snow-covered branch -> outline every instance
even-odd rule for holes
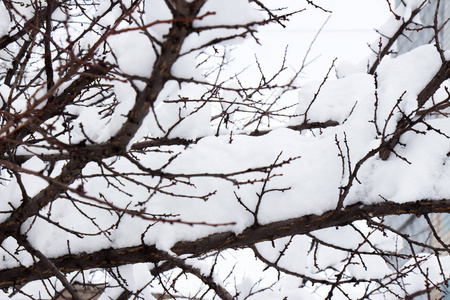
[[[363,62],[363,67],[348,68],[339,58],[330,58],[321,77],[305,81],[318,56],[311,59],[333,22],[333,10],[318,1],[214,0],[4,1],[0,1],[0,246],[0,297],[39,299],[46,298],[152,299],[164,297],[198,299],[285,299],[295,297],[326,299],[406,298],[419,295],[443,295],[449,279],[448,215],[450,211],[450,130],[449,54],[446,41],[448,17],[441,1],[405,0],[396,8],[391,0],[382,4],[392,19],[381,29],[371,57]],[[311,18],[327,18],[302,54],[288,44],[275,54],[270,37],[304,30],[290,27],[293,21]],[[412,42],[429,30],[429,40],[407,53],[397,53],[406,34]]]

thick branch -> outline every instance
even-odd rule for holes
[[[27,241],[25,237],[21,237],[18,241],[20,245],[24,247],[28,252],[39,259],[42,264],[56,276],[61,282],[71,295],[74,300],[82,300],[78,293],[70,283],[67,279],[44,254],[38,250],[34,249],[32,245]]]
[[[115,136],[106,144],[87,146],[73,149],[73,157],[64,167],[60,175],[44,189],[31,199],[23,199],[21,204],[5,221],[0,224],[0,244],[9,236],[16,237],[20,235],[20,229],[23,222],[30,217],[35,215],[44,207],[56,199],[79,177],[84,166],[91,161],[98,161],[104,158],[117,155],[124,151],[128,143],[139,128],[147,114],[169,77],[172,66],[179,56],[179,52],[184,41],[192,27],[192,19],[172,27],[162,48],[162,52],[155,64],[151,75],[144,90],[138,96],[134,107],[130,110],[127,120]],[[44,119],[51,117],[51,113],[60,113],[62,109],[75,98],[74,97],[93,79],[89,76],[80,78],[83,83],[74,83],[65,90],[63,95],[50,103],[46,109],[41,110],[42,114],[38,113],[37,117]],[[186,17],[197,15],[204,1],[197,1],[189,6],[190,10],[183,12]],[[11,146],[6,143],[0,147],[0,154]],[[100,68],[101,73],[106,68]],[[29,129],[23,129],[27,133]]]
[[[136,150],[141,150],[152,147],[171,146],[178,145],[182,146],[186,146],[197,143],[197,142],[204,137],[200,137],[196,139],[170,138],[157,138],[146,141],[136,143],[131,146],[131,149]],[[339,122],[330,120],[325,122],[309,122],[303,123],[299,125],[293,125],[285,127],[296,131],[300,131],[314,129],[321,129],[338,126]],[[261,136],[267,134],[272,131],[279,128],[273,128],[265,130],[260,130],[249,132],[233,132],[233,135],[238,135]]]
[[[338,226],[345,226],[355,221],[375,217],[406,214],[450,213],[450,199],[434,200],[425,199],[420,201],[401,203],[385,202],[369,205],[355,204],[347,207],[336,215],[334,209],[326,212],[321,215],[309,215],[296,218],[248,228],[238,235],[230,231],[214,234],[195,241],[181,241],[175,244],[171,250],[178,255],[189,254],[196,256],[209,252],[231,248],[245,248],[260,242],[273,240],[282,237],[309,233],[316,230]],[[141,245],[132,247],[117,249],[112,248],[100,250],[93,253],[70,254],[49,260],[62,272],[66,273],[82,269],[103,268],[113,267],[128,264],[148,262],[155,263],[166,260],[166,255],[158,250],[154,245]],[[55,275],[49,270],[39,272],[46,269],[41,261],[30,267],[17,267],[0,271],[0,288],[6,288],[25,283],[42,278],[48,278]]]
[[[75,180],[81,173],[82,168],[86,165],[87,161],[82,161],[82,158],[78,157],[71,160],[65,165],[60,175],[54,180],[61,184],[50,184],[31,199],[24,199],[19,207],[15,209],[7,219],[0,224],[0,245],[9,236],[20,237],[20,229],[23,222],[30,217],[35,215],[44,207],[51,202],[58,198],[59,195],[66,190],[69,185],[75,181]]]
[[[45,20],[47,15],[51,15],[58,7],[58,5],[54,5],[52,6],[43,8],[36,12],[33,18],[25,22],[25,26],[20,30],[16,33],[12,35],[5,35],[0,38],[0,50],[4,48],[18,40],[30,31],[38,27],[41,27]],[[64,2],[66,1],[61,1]]]
[[[418,103],[418,107],[421,108],[425,103],[439,88],[442,83],[446,80],[450,78],[450,61],[446,61],[441,67],[430,82],[426,85],[418,95],[417,99]]]
[[[425,117],[423,113],[419,118],[412,122],[409,117],[404,116],[397,122],[397,126],[395,131],[388,141],[386,141],[380,150],[380,157],[384,160],[388,159],[392,151],[400,141],[401,136],[406,132],[410,130],[414,125]],[[442,83],[446,80],[450,78],[450,61],[446,61],[436,73],[435,75],[422,90],[417,97],[418,109],[422,108],[426,102],[439,88]],[[434,108],[433,110],[429,110],[430,113],[436,111]],[[439,105],[436,109],[440,109]]]
[[[151,75],[146,84],[146,86],[140,94],[136,97],[136,101],[133,108],[129,111],[126,121],[116,135],[109,140],[114,147],[124,149],[142,124],[143,121],[148,114],[165,84],[170,78],[171,68],[180,55],[180,51],[185,39],[192,31],[192,16],[196,16],[202,5],[197,4],[205,1],[197,1],[191,5],[191,10],[183,12],[186,22],[180,22],[170,28],[166,41],[162,44],[161,53],[154,65]]]

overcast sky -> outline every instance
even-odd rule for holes
[[[331,16],[313,47],[309,57],[313,58],[320,55],[319,59],[307,69],[304,80],[322,78],[332,60],[338,56],[338,63],[348,60],[353,63],[358,63],[371,53],[366,43],[373,42],[377,39],[377,33],[373,30],[382,26],[390,15],[387,2],[378,0],[320,0],[314,2],[333,12]],[[262,47],[256,47],[255,51],[259,56],[270,56],[269,64],[273,64],[273,59],[277,53],[282,54],[286,46],[289,45],[289,62],[294,67],[300,64],[309,45],[318,31],[330,15],[322,11],[306,5],[307,10],[291,18],[291,21],[284,30],[281,26],[275,25],[260,29],[260,36]],[[274,1],[273,7],[280,4],[301,8],[305,7],[304,1],[292,0]]]

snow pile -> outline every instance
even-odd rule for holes
[[[182,55],[171,70],[174,79],[168,81],[129,146],[146,138],[201,139],[187,146],[162,147],[156,151],[130,151],[134,162],[124,156],[105,159],[101,162],[90,162],[82,171],[83,179],[71,184],[73,188],[81,187],[91,199],[85,199],[71,190],[44,209],[39,218],[31,218],[21,227],[34,246],[51,258],[66,254],[69,244],[71,253],[91,252],[110,247],[130,247],[144,243],[168,252],[179,241],[193,241],[218,232],[229,231],[238,234],[256,223],[262,225],[312,214],[319,215],[336,208],[342,188],[347,185],[357,163],[365,159],[343,205],[358,203],[373,204],[388,200],[400,203],[425,199],[450,198],[450,172],[448,152],[450,148],[450,119],[439,116],[430,117],[403,135],[389,160],[381,160],[377,154],[366,158],[368,153],[394,134],[398,121],[406,116],[417,119],[417,96],[438,70],[442,63],[435,47],[427,45],[401,56],[383,59],[375,74],[345,72],[345,77],[306,84],[299,89],[295,116],[289,120],[289,125],[336,122],[337,126],[300,132],[286,128],[278,128],[260,136],[250,136],[245,134],[213,136],[217,129],[210,124],[215,103],[206,101],[212,83],[197,67],[198,47],[210,42],[212,38],[240,35],[242,29],[225,29],[221,26],[263,21],[262,15],[244,0],[223,1],[209,0],[199,14],[216,13],[194,22],[195,27],[218,26],[209,33],[189,36],[183,46]],[[295,272],[318,281],[337,273],[353,248],[366,253],[353,259],[345,275],[369,281],[373,278],[391,279],[392,264],[381,256],[371,254],[374,245],[383,250],[393,252],[403,247],[393,235],[374,232],[363,222],[350,227],[324,229],[305,236],[278,239],[272,243],[261,243],[255,247],[265,259],[291,272]],[[71,106],[68,110],[83,127],[74,127],[70,137],[60,137],[62,141],[81,141],[87,136],[91,142],[105,142],[119,130],[147,78],[151,76],[157,56],[151,39],[140,31],[131,31],[124,34],[109,36],[108,41],[120,71],[135,77],[129,82],[115,81],[111,86],[115,110],[111,116],[102,117],[102,108],[94,105],[95,99],[82,106]],[[19,183],[15,178],[0,187],[0,192],[9,201],[0,203],[0,211],[6,211],[19,205],[22,198],[20,184],[24,183],[31,198],[49,183],[30,174],[23,174]],[[187,223],[204,222],[223,226],[189,226],[183,223],[156,222],[98,207],[102,200],[115,208],[141,210],[152,216],[171,215]],[[148,265],[120,266],[120,275],[127,278],[131,291],[137,291],[146,284],[142,278],[149,276]],[[288,277],[276,287],[283,285],[283,293],[274,288],[260,298],[288,296],[299,297],[300,278]],[[17,244],[8,239],[0,249],[5,268],[17,263],[7,254],[16,250]],[[236,287],[244,294],[251,291],[258,279],[252,275],[241,277]],[[232,104],[226,109],[239,110],[243,107],[232,103],[235,99],[245,102],[244,95],[229,90],[219,95]],[[34,156],[21,167],[39,172],[45,168],[44,161]],[[159,16],[150,9],[145,21],[150,23],[172,17],[167,9]],[[170,25],[163,23],[148,28],[158,38],[163,39]],[[412,274],[406,278],[409,293],[419,289],[419,280]],[[165,4],[163,0],[146,0],[145,5],[157,9]],[[361,297],[361,287],[353,288],[348,284],[350,298]],[[193,259],[188,262],[206,273],[209,267]],[[204,84],[181,82],[175,78],[204,80]],[[167,178],[163,179],[145,170],[165,172]],[[27,266],[34,262],[25,255],[20,263]],[[433,278],[440,271],[430,266],[429,271]],[[361,232],[370,237],[372,244],[366,243]],[[408,6],[404,13],[405,18],[415,6]],[[226,87],[240,88],[235,80]],[[284,161],[290,161],[277,168],[269,168]],[[57,176],[62,164],[49,176]],[[327,293],[317,289],[318,299]],[[9,25],[0,23],[0,33]],[[321,240],[324,245],[311,250]],[[72,232],[86,234],[82,239]],[[272,178],[266,182],[268,168]],[[248,268],[258,269],[262,265],[256,264]],[[225,278],[224,274],[212,274],[218,278]],[[0,5],[0,22],[3,11]]]

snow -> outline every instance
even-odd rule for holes
[[[164,2],[164,0],[146,0],[145,3],[146,10],[145,17],[145,21],[149,24],[159,21],[164,20],[169,20],[173,18],[168,7]],[[171,24],[163,23],[159,23],[161,24],[156,24],[148,29],[152,35],[153,35],[159,40],[163,39],[164,35],[168,33]]]
[[[427,45],[417,48],[392,60],[388,59],[384,60],[380,65],[377,71],[379,75],[378,82],[382,87],[379,92],[380,98],[385,100],[379,110],[381,120],[385,120],[397,100],[405,92],[402,103],[400,103],[400,107],[406,115],[417,108],[417,96],[438,70],[441,66],[442,62],[434,46],[432,45]],[[408,77],[403,75],[408,73]]]
[[[448,158],[446,154],[450,145],[448,139],[434,132],[431,132],[423,136],[413,136],[407,133],[401,141],[407,145],[404,149],[399,148],[399,154],[406,158],[411,164],[401,160],[397,160],[388,162],[377,161],[370,167],[366,167],[360,177],[361,180],[369,180],[375,184],[368,186],[368,198],[374,198],[378,195],[397,202],[402,202],[413,201],[419,199],[436,199],[445,198],[449,195],[447,188],[443,188],[443,182],[449,178],[446,175]],[[449,126],[447,120],[435,120],[429,122],[434,125]]]
[[[153,112],[148,115],[144,121],[143,125],[134,137],[132,142],[138,141],[146,136],[157,137],[161,137],[165,136],[192,139],[211,135],[212,131],[209,125],[211,114],[211,104],[202,100],[202,96],[208,89],[194,84],[184,83],[180,85],[175,81],[168,81],[159,95],[154,105]]]
[[[434,45],[427,45],[397,57],[384,59],[377,70],[377,88],[374,75],[366,74],[360,65],[342,63],[336,68],[337,76],[304,84],[293,94],[297,103],[295,117],[284,120],[283,126],[258,137],[244,134],[214,136],[215,130],[210,121],[214,111],[218,106],[237,115],[243,106],[232,102],[246,101],[244,95],[228,90],[221,94],[223,103],[204,102],[210,86],[171,80],[167,82],[147,117],[129,145],[147,138],[169,137],[201,140],[188,146],[161,147],[161,152],[132,152],[133,156],[142,166],[171,174],[181,174],[179,181],[151,176],[123,157],[104,160],[103,165],[92,161],[83,170],[84,178],[73,183],[70,187],[82,186],[91,200],[71,192],[43,210],[42,214],[68,230],[60,229],[42,218],[31,218],[24,223],[21,230],[35,247],[51,258],[65,254],[69,244],[71,253],[91,252],[110,247],[129,247],[146,243],[168,252],[178,241],[194,241],[215,233],[229,231],[239,234],[254,223],[254,213],[259,225],[313,214],[318,215],[336,208],[341,187],[348,183],[349,170],[381,143],[380,129],[388,136],[394,132],[398,121],[404,115],[413,115],[417,108],[417,96],[438,70],[442,63]],[[376,154],[364,163],[344,204],[362,203],[373,204],[388,200],[400,203],[425,199],[442,199],[450,197],[449,141],[450,121],[446,118],[434,117],[426,120],[427,124],[442,131],[431,131],[423,123],[414,127],[424,133],[411,132],[404,134],[395,149],[397,153],[384,162]],[[102,119],[97,106],[68,108],[91,141],[105,142],[118,131],[127,113],[133,106],[137,92],[130,83],[115,80],[112,87],[117,105],[113,115]],[[317,246],[317,253],[311,252],[312,238],[305,236],[295,236],[283,257],[277,262],[285,269],[319,279],[327,278],[321,269],[340,270],[350,253],[323,245]],[[157,57],[147,36],[138,30],[107,37],[122,72],[146,78],[150,76]],[[194,27],[239,24],[261,21],[262,15],[244,0],[223,1],[209,0],[198,15],[212,11],[216,14],[194,22]],[[234,283],[244,299],[264,273],[270,278],[277,277],[274,270],[267,271],[247,250],[229,261],[243,260]],[[187,39],[182,51],[186,54],[177,61],[170,72],[180,78],[203,79],[204,73],[196,67],[198,51],[189,51],[210,40],[214,35],[193,35]],[[323,229],[312,233],[314,237],[340,247],[359,250],[369,252],[373,250],[353,227]],[[354,258],[346,272],[360,279],[383,278],[393,272],[388,263],[379,256],[365,254]],[[264,295],[255,294],[254,299],[310,298],[315,290],[318,299],[322,298],[323,290],[305,289],[299,292],[300,279],[287,276]],[[211,226],[151,221],[127,215],[114,214],[105,203],[98,207],[103,199],[122,209],[144,209],[148,216],[171,213],[175,220],[227,225]],[[148,264],[119,266],[120,276],[126,277],[129,289],[136,292],[145,285],[150,274]],[[19,205],[22,198],[19,182],[14,178],[0,186],[1,195],[9,201],[0,202],[0,211],[5,212]],[[399,246],[392,234],[372,233],[364,223],[356,223],[356,227],[371,237],[372,244],[387,251],[393,251]],[[275,262],[290,238],[282,238],[275,241],[257,244],[257,249],[268,261]],[[48,184],[42,177],[23,173],[21,179],[31,198]],[[305,123],[336,121],[339,125],[316,131],[300,132],[283,127]],[[18,244],[11,238],[2,243],[3,269],[17,264],[5,251],[15,252]],[[270,172],[274,177],[265,184],[266,173],[260,171],[242,172],[293,158],[298,158]],[[47,165],[36,156],[21,166],[39,173]],[[146,22],[172,18],[168,9],[156,14],[151,10],[146,15]],[[424,287],[422,281],[411,274],[407,279],[409,293]],[[167,32],[168,25],[159,24],[148,29],[161,40]],[[211,265],[189,258],[188,263],[207,274]],[[159,12],[165,1],[146,0],[145,5]],[[80,127],[75,127],[72,132],[71,141],[80,141],[85,137]],[[361,286],[352,289],[349,284],[346,289],[352,297],[360,297]],[[404,18],[420,3],[412,0],[403,13]],[[34,263],[29,256],[20,253],[21,264],[28,265]],[[229,88],[239,88],[241,83],[231,80],[224,85]],[[13,105],[19,111],[26,107],[21,99]],[[216,30],[221,37],[237,33],[224,30]],[[0,33],[8,28],[9,22],[0,23]],[[227,276],[218,272],[212,275],[220,281]],[[67,231],[87,233],[82,239]],[[429,266],[430,277],[441,271]],[[143,289],[147,299],[152,299],[149,290]],[[7,89],[2,86],[0,92],[7,97]],[[110,295],[119,294],[118,290],[109,290]],[[108,7],[101,3],[99,13]],[[3,221],[9,214],[4,212],[0,217]],[[397,24],[388,26],[390,34]],[[247,81],[258,81],[259,77],[254,76]],[[219,174],[234,174],[225,179]],[[120,11],[112,11],[111,19]],[[0,5],[0,20],[4,11]],[[376,105],[375,92],[380,100]],[[233,62],[242,67],[240,60]]]
[[[264,21],[264,16],[256,11],[252,6],[250,6],[246,0],[231,0],[227,1],[215,0],[210,0],[205,3],[199,13],[200,16],[210,12],[214,14],[203,19],[194,21],[194,27],[225,25],[245,24],[253,22]]]
[[[374,80],[372,76],[365,74],[355,74],[339,80],[330,80],[325,83],[317,97],[314,97],[317,92],[322,81],[316,81],[303,85],[299,92],[299,103],[296,114],[300,116],[293,120],[293,124],[297,123],[301,124],[305,118],[304,114],[307,112],[307,120],[311,120],[311,122],[325,122],[331,120],[342,122],[349,117],[353,107],[360,102],[367,103],[373,95],[374,84]],[[309,104],[315,98],[312,105]]]
[[[0,36],[1,36],[5,35],[8,31],[10,24],[10,19],[6,9],[3,3],[0,3]]]
[[[309,214],[320,214],[335,207],[339,188],[346,180],[341,177],[342,167],[335,141],[336,136],[341,142],[345,131],[351,150],[351,158],[354,164],[378,141],[373,124],[368,123],[373,117],[373,78],[368,75],[352,75],[342,79],[327,81],[308,113],[308,119],[312,122],[321,122],[329,120],[346,121],[341,127],[328,129],[318,137],[303,135],[288,129],[279,129],[260,137],[235,136],[231,145],[226,137],[209,137],[183,151],[164,171],[182,174],[209,173],[228,173],[264,165],[270,165],[282,151],[279,161],[295,156],[301,157],[273,173],[282,175],[271,180],[267,188],[292,188],[288,191],[267,193],[262,200],[257,220],[262,224]],[[359,178],[363,184],[356,187],[347,202],[362,201],[368,203],[382,201],[378,195],[399,202],[425,198],[444,198],[448,196],[449,188],[442,188],[448,178],[445,171],[448,164],[444,164],[450,144],[444,136],[432,132],[425,135],[406,134],[403,141],[407,146],[404,150],[400,149],[399,154],[405,156],[412,164],[399,159],[385,162],[375,158],[370,160],[361,171]],[[252,215],[236,202],[231,182],[205,177],[191,178],[188,185],[178,185],[167,190],[173,193],[201,196],[213,191],[217,191],[207,202],[163,195],[150,199],[149,212],[181,214],[183,221],[199,220],[215,223],[236,222],[232,230],[238,233],[252,223]],[[205,226],[192,228],[181,224],[170,225],[161,223],[151,228],[145,237],[145,241],[167,250],[178,240],[194,240],[225,229]],[[145,201],[149,194],[147,189],[129,182],[121,188],[134,196],[129,197],[112,187],[108,187],[102,177],[89,179],[84,186],[91,196],[97,197],[100,193],[108,199],[123,199],[117,204],[122,206]],[[114,246],[138,245],[147,223],[143,220],[125,216],[111,238]],[[406,88],[413,94],[420,90],[417,86],[421,78],[405,81],[387,77],[394,71],[381,65],[379,85],[382,98],[395,101],[400,90]],[[52,255],[63,254],[67,236],[42,221],[37,221],[30,232],[47,232],[34,241]],[[52,217],[61,220],[82,232],[92,231],[92,225],[76,222],[78,212],[73,214],[64,200],[57,200],[52,207]],[[205,120],[209,120],[209,113],[184,120],[179,124],[187,123],[185,131],[173,131],[171,136],[194,137],[209,134],[209,131],[197,132],[195,128],[205,128]],[[257,193],[261,191],[262,183],[257,182],[251,185],[241,185],[235,192],[251,210],[256,207]],[[71,252],[90,251],[109,245],[105,237],[86,248],[86,242],[71,237]],[[410,62],[415,59],[414,52],[393,60],[390,64],[407,73],[417,73],[416,66]],[[301,88],[299,110],[303,112],[318,83]],[[156,111],[160,119],[166,122],[170,121],[169,115],[177,115],[176,111],[183,108],[183,104],[176,105],[171,113],[161,114],[162,107],[175,104],[161,102]],[[129,162],[121,159],[113,162],[117,172],[139,172]],[[141,164],[150,167],[164,162],[151,155],[136,154]],[[92,209],[104,228],[116,221],[106,212],[100,217],[100,211]],[[437,65],[433,56],[428,55],[430,64],[421,63],[422,75],[429,77],[425,67],[435,71]],[[431,126],[445,128],[448,123],[447,118],[430,121]],[[95,164],[90,164],[84,171],[85,176],[101,172]],[[61,247],[44,247],[60,233]],[[130,88],[123,84],[116,84],[119,99],[128,94],[123,89]],[[405,107],[412,107],[415,97],[405,97]],[[430,46],[417,50],[416,54],[431,53]],[[249,178],[262,179],[265,175],[256,173]],[[180,92],[174,84],[174,95]],[[39,169],[34,161],[28,162]],[[380,120],[387,117],[380,113]],[[356,102],[354,113],[350,113]],[[410,90],[408,83],[415,87]],[[151,186],[153,180],[146,183]]]
[[[142,76],[143,77],[149,77],[153,68],[156,57],[156,55],[152,49],[152,44],[148,37],[142,33],[137,31],[129,31],[124,34],[109,36],[108,41],[114,50],[116,56],[121,70],[126,74]]]

